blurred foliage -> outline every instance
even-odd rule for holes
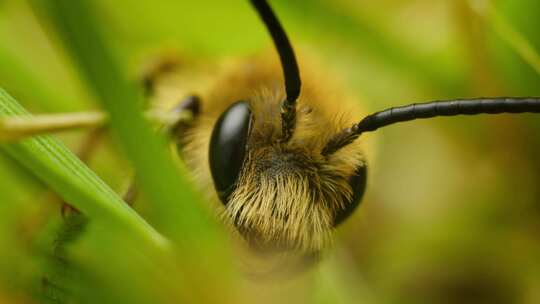
[[[391,127],[371,136],[378,142],[373,151],[367,151],[371,160],[369,186],[361,208],[337,231],[337,243],[325,261],[312,271],[293,280],[270,284],[247,282],[230,275],[210,280],[211,273],[229,273],[227,248],[211,249],[197,256],[203,261],[220,261],[224,265],[207,262],[213,270],[190,282],[186,274],[194,270],[179,252],[173,255],[142,248],[137,242],[91,221],[78,238],[61,250],[55,245],[67,223],[60,218],[58,198],[28,170],[24,169],[5,153],[0,155],[0,302],[26,303],[43,302],[43,285],[58,284],[45,295],[51,302],[73,299],[91,303],[146,302],[224,302],[243,299],[247,302],[370,303],[539,303],[540,293],[540,120],[533,115],[434,119]],[[500,28],[501,20],[520,36],[532,50],[540,51],[540,3],[536,0],[382,0],[318,0],[300,1],[272,0],[273,5],[297,48],[315,53],[324,67],[342,81],[346,89],[371,111],[415,101],[470,96],[540,96],[540,76],[532,63],[523,57]],[[99,29],[122,70],[134,79],[142,64],[164,50],[175,50],[199,61],[217,62],[271,48],[270,39],[246,0],[177,1],[95,0]],[[39,12],[33,11],[28,1],[0,0],[0,85],[31,112],[42,113],[107,108],[107,96],[96,94],[96,79],[80,77],[76,56],[62,42]],[[115,191],[121,192],[134,164],[140,170],[152,171],[133,155],[133,147],[118,138],[130,134],[118,124],[113,137],[107,139],[87,165]],[[133,207],[149,222],[181,238],[183,233],[207,235],[206,227],[186,232],[191,222],[182,221],[162,223],[163,214],[153,207],[157,198],[147,194]],[[164,201],[178,199],[178,204],[197,204],[191,187],[173,172],[173,180],[182,182]],[[84,132],[70,132],[57,137],[75,151],[84,137]],[[43,282],[44,275],[55,279]],[[206,285],[199,280],[209,278]]]

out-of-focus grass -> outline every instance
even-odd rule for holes
[[[171,157],[167,154],[165,140],[157,137],[143,118],[143,100],[121,70],[113,54],[109,50],[98,29],[94,17],[94,6],[85,0],[75,4],[68,1],[51,1],[48,5],[36,0],[36,10],[50,20],[81,72],[93,93],[110,114],[112,129],[125,152],[132,161],[138,175],[137,182],[153,204],[159,221],[155,224],[171,237],[180,243],[185,242],[193,245],[195,239],[204,244],[208,236],[203,233],[197,233],[189,230],[204,231],[209,224],[196,204],[197,197],[190,189],[190,184],[176,172]],[[190,204],[178,204],[178,201],[193,202]]]
[[[487,301],[494,303],[537,303],[540,299],[540,241],[538,234],[540,223],[540,159],[540,120],[534,115],[439,119],[391,127],[373,135],[378,141],[377,151],[367,151],[374,157],[367,196],[355,216],[338,229],[338,256],[320,269],[321,275],[315,282],[302,276],[303,283],[282,282],[273,287],[283,301],[301,299],[312,302],[423,303],[455,303]],[[306,47],[319,54],[323,65],[343,79],[346,88],[371,111],[408,102],[439,98],[490,95],[540,95],[540,76],[498,32],[490,11],[481,17],[469,5],[482,5],[482,1],[451,0],[313,1],[296,2],[271,0],[297,48]],[[134,73],[148,54],[171,48],[203,61],[216,62],[230,56],[241,56],[271,47],[270,40],[246,0],[175,1],[95,0],[97,27],[119,64],[121,74]],[[75,63],[82,58],[71,60],[72,40],[65,50],[58,40],[50,37],[23,0],[0,0],[0,84],[32,112],[56,112],[99,108],[111,92],[103,83],[100,98],[92,98],[95,85],[108,78],[81,81]],[[184,265],[169,256],[158,256],[119,235],[90,223],[82,238],[67,249],[72,272],[63,273],[65,287],[90,302],[170,302],[177,299],[192,300],[183,285]],[[44,201],[46,187],[3,155],[0,160],[0,245],[3,250],[0,265],[0,291],[10,299],[32,301],[40,289],[39,279],[51,264],[41,252],[49,250],[61,222],[53,204]],[[124,123],[134,121],[134,107],[127,106],[127,116],[117,119],[116,134],[89,165],[119,193],[129,170],[124,154],[140,170],[149,170],[147,159],[134,157]],[[491,1],[498,14],[536,50],[540,50],[540,9],[536,0],[501,1]],[[150,195],[134,206],[152,223],[163,225],[152,206],[168,201],[183,203],[184,190],[177,187],[178,177],[173,177],[176,189],[163,200]],[[242,290],[233,279],[227,286],[204,286],[213,301],[233,286],[263,302],[262,284],[247,284],[249,290]],[[188,229],[188,221],[180,220],[163,229],[179,236]],[[77,147],[80,131],[59,137],[71,148]],[[219,260],[220,250],[200,255]]]
[[[129,208],[121,200],[117,195],[100,180],[68,150],[60,143],[50,138],[44,137],[37,137],[14,143],[3,144],[2,149],[53,189],[74,206],[92,218],[126,224],[137,230],[137,234],[158,248],[167,246],[166,240],[156,232]],[[0,89],[0,116],[5,117],[29,115],[15,100],[4,91]]]

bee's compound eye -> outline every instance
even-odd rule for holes
[[[212,132],[209,149],[209,164],[214,183],[215,188],[221,201],[226,204],[240,173],[245,156],[247,142],[250,131],[252,115],[249,105],[245,102],[241,101],[235,103],[222,113],[215,125]]]
[[[334,226],[337,226],[350,216],[359,205],[365,192],[367,179],[367,169],[366,164],[362,166],[358,167],[354,174],[349,178],[349,183],[352,189],[352,198],[348,205],[347,203],[345,208],[338,211],[334,220]]]

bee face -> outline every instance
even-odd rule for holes
[[[232,104],[221,114],[214,124],[209,145],[209,165],[214,187],[225,208],[225,216],[249,244],[258,249],[267,250],[299,250],[305,252],[317,252],[328,245],[333,228],[352,213],[363,195],[366,182],[366,165],[359,157],[360,153],[347,152],[327,158],[320,153],[332,132],[319,132],[327,126],[326,130],[334,129],[335,122],[320,113],[321,109],[310,106],[308,101],[300,104],[296,133],[287,143],[281,142],[280,110],[279,106],[282,99],[279,89],[273,90],[267,88],[252,96],[247,102],[241,101]]]
[[[203,191],[222,203],[224,217],[252,248],[268,251],[298,251],[314,257],[329,243],[333,228],[351,214],[362,197],[366,183],[366,167],[361,146],[351,142],[333,150],[336,135],[343,129],[351,126],[360,114],[352,103],[342,99],[331,89],[330,80],[316,75],[313,71],[301,75],[291,46],[283,30],[266,1],[251,1],[270,32],[279,53],[279,62],[272,56],[251,57],[237,63],[235,68],[229,69],[222,75],[216,71],[216,80],[207,92],[201,92],[201,110],[195,121],[180,128],[174,128],[183,159],[192,170]],[[333,153],[327,153],[329,144]]]

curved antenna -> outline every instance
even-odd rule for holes
[[[286,142],[291,138],[295,128],[296,108],[296,102],[299,96],[301,87],[301,80],[298,66],[293,49],[285,32],[279,21],[266,0],[249,0],[255,8],[270,34],[274,43],[276,49],[279,55],[285,82],[286,98],[283,102],[281,108],[282,132],[282,141]]]
[[[485,98],[463,99],[440,101],[435,101],[424,103],[417,103],[383,110],[367,116],[358,123],[342,131],[333,137],[326,145],[320,154],[327,156],[332,154],[355,140],[364,132],[370,132],[386,126],[400,122],[444,116],[513,113],[540,113],[540,98],[536,97],[524,97],[520,98],[508,97],[499,97],[495,98]]]

